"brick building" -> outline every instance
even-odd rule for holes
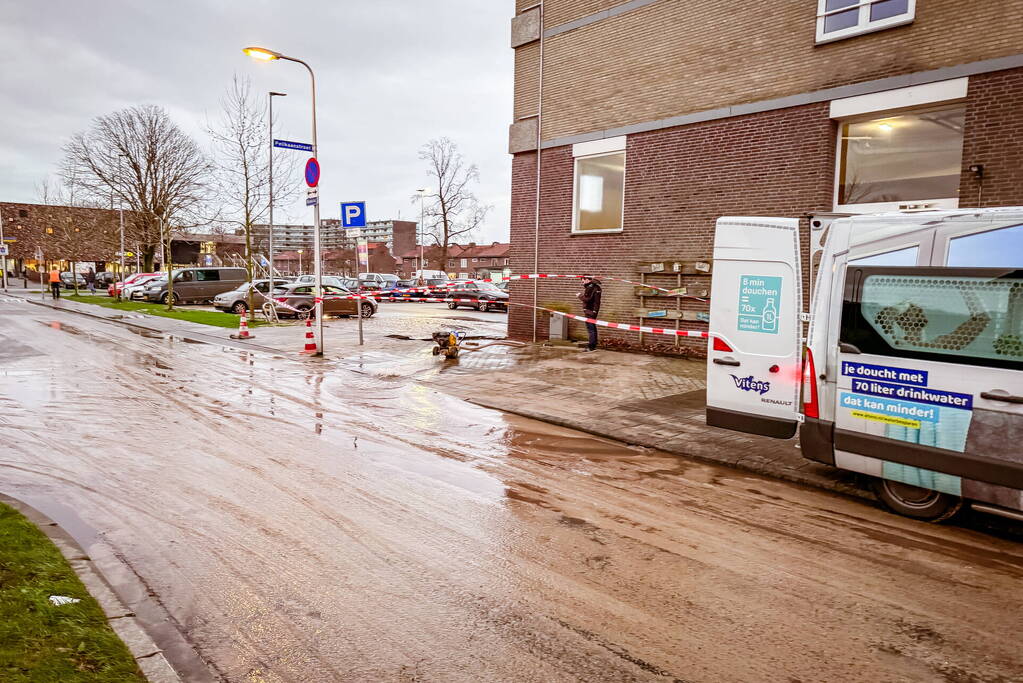
[[[63,271],[70,268],[71,259],[76,260],[76,267],[91,267],[98,272],[106,269],[107,265],[116,258],[119,245],[119,213],[115,210],[93,208],[7,202],[0,202],[0,220],[3,224],[4,237],[9,247],[8,270],[19,274],[23,269],[31,273],[45,270],[54,265]]]
[[[807,235],[813,220],[825,225],[833,215],[905,208],[1023,205],[1023,0],[971,4],[950,0],[780,0],[762,4],[724,3],[719,0],[517,0],[511,31],[515,58],[515,103],[508,148],[513,155],[511,264],[515,272],[584,273],[638,279],[642,264],[663,261],[690,264],[710,260],[715,219],[726,214],[802,217]],[[512,283],[513,302],[531,303],[569,302],[578,313],[574,282]],[[631,286],[606,284],[601,318],[636,323],[642,303]],[[512,307],[509,332],[518,338],[546,337],[546,322],[525,308]],[[698,292],[709,287],[709,277],[694,273],[663,279]],[[669,300],[658,305],[698,313],[707,303]],[[604,339],[636,346],[637,335],[607,331]],[[700,320],[681,320],[682,329],[707,329]]]
[[[479,245],[471,243],[465,245],[453,244],[449,246],[446,263],[442,262],[441,248],[434,246],[425,247],[422,254],[426,262],[425,270],[438,270],[446,272],[451,278],[464,278],[483,279],[503,277],[512,273],[510,262],[510,243],[493,242],[492,244]],[[399,263],[397,272],[400,276],[408,278],[419,269],[420,251],[417,246],[397,255]]]

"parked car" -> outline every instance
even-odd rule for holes
[[[200,268],[180,268],[173,272],[173,295],[174,303],[182,303],[212,301],[217,294],[233,290],[247,281],[246,269],[237,267],[220,267]],[[150,301],[166,303],[170,295],[167,281],[149,285],[145,291],[145,298]]]
[[[124,286],[132,284],[136,282],[141,278],[147,275],[155,275],[155,273],[138,273],[129,275],[122,281],[115,281],[109,284],[107,289],[109,296],[116,297],[119,290],[123,289]]]
[[[71,272],[62,272],[60,275],[60,281],[62,286],[67,289],[72,289],[76,286],[74,283],[76,279],[79,288],[84,288],[86,285],[86,281],[84,277],[81,273],[72,274]]]
[[[445,296],[445,290],[450,288],[445,286],[452,282],[447,277],[423,280],[423,284],[419,284],[418,281],[412,281],[411,287],[424,291],[401,292],[395,295],[395,300],[410,299],[432,298]],[[424,290],[429,287],[429,291]]]
[[[277,310],[280,316],[293,315],[301,319],[312,315],[315,304],[312,284],[296,282],[274,289],[272,295],[274,301],[283,305]],[[358,305],[362,305],[362,317],[369,318],[377,312],[378,303],[370,299],[349,299],[328,297],[345,297],[353,295],[350,290],[332,285],[324,285],[324,314],[346,317],[359,314]]]
[[[216,295],[213,300],[213,306],[219,310],[240,314],[247,312],[249,285],[247,281],[233,290]],[[253,305],[258,310],[268,299],[267,295],[270,288],[270,279],[262,279],[253,281],[251,286],[254,290],[253,295]],[[275,289],[290,283],[282,278],[274,278]]]
[[[329,285],[355,291],[359,291],[359,283],[358,279],[352,277],[344,276],[322,275],[320,280],[324,286]],[[315,276],[310,274],[305,274],[291,280],[297,283],[310,284],[315,281]]]
[[[509,280],[501,280],[501,281],[493,283],[495,286],[505,292],[508,292],[508,289],[510,282]]]
[[[472,302],[459,301],[449,303],[448,307],[453,310],[461,306],[472,308],[484,312],[491,310],[502,310],[507,311],[508,306],[509,294],[496,287],[493,283],[469,280],[470,281],[460,281],[452,288],[451,296],[457,299],[471,299]]]
[[[131,302],[145,300],[145,292],[146,288],[158,283],[162,284],[166,284],[167,280],[167,273],[147,273],[124,287],[121,291],[121,299],[125,299]]]
[[[104,271],[96,274],[95,284],[97,288],[107,287],[115,281],[116,281],[116,274],[108,271]]]
[[[389,289],[394,287],[394,285],[399,279],[396,275],[384,273],[358,273],[359,280],[364,283],[377,283],[376,289]]]

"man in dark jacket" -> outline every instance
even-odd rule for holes
[[[601,287],[598,281],[589,275],[584,275],[582,279],[583,281],[583,290],[577,295],[582,303],[584,314],[587,318],[596,318],[599,312],[601,301]],[[593,323],[587,322],[588,341],[587,352],[595,351],[597,346],[597,326]]]

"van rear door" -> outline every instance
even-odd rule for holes
[[[710,333],[707,370],[707,425],[779,438],[790,438],[795,434],[799,417],[798,402],[801,377],[800,370],[802,292],[798,219],[754,217],[722,217],[717,222],[714,246],[714,267],[711,291]]]

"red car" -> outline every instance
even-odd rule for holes
[[[111,283],[108,287],[108,294],[112,297],[117,297],[124,286],[133,284],[137,281],[143,278],[161,275],[161,273],[138,273],[129,276],[125,281]]]

